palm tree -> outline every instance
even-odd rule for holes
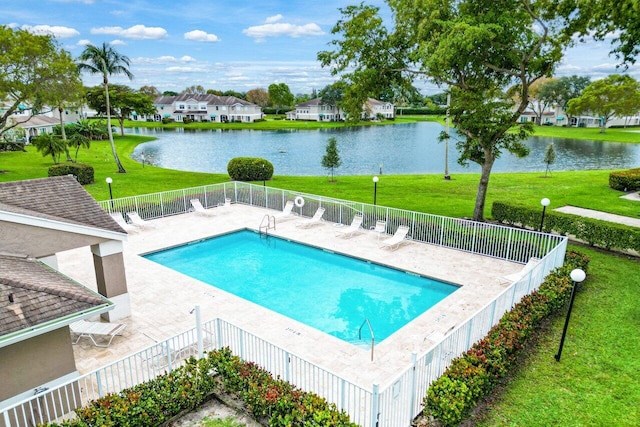
[[[100,48],[93,45],[87,45],[85,49],[79,57],[80,62],[77,67],[82,71],[87,71],[93,74],[102,74],[105,93],[108,135],[112,150],[113,155],[117,165],[119,173],[126,173],[118,157],[113,139],[111,124],[111,116],[108,86],[108,76],[118,74],[124,74],[131,80],[134,76],[129,70],[130,61],[128,57],[120,54],[105,42]]]

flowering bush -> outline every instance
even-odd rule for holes
[[[529,339],[539,326],[542,320],[565,304],[570,298],[572,283],[568,273],[575,268],[581,268],[586,272],[589,261],[588,257],[577,252],[568,252],[564,265],[548,275],[537,291],[525,297],[500,319],[498,323],[490,330],[485,338],[476,343],[462,356],[454,359],[444,374],[429,386],[424,402],[424,413],[437,419],[443,424],[449,426],[457,425],[466,418],[479,401],[491,392],[496,385],[513,367],[519,355]]]

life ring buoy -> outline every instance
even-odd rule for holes
[[[305,202],[304,198],[301,196],[297,196],[294,201],[295,206],[300,207],[300,208],[304,206]]]

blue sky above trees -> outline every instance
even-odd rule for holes
[[[133,82],[114,76],[111,82],[125,84],[135,88],[145,85],[154,85],[161,91],[169,90],[180,91],[189,85],[200,85],[209,89],[246,91],[258,87],[266,88],[272,83],[286,83],[293,93],[309,93],[314,89],[321,89],[334,80],[327,69],[322,69],[316,59],[318,51],[329,49],[332,27],[340,17],[339,8],[360,1],[316,0],[285,1],[279,0],[242,2],[223,0],[198,2],[166,0],[23,0],[0,2],[0,25],[29,29],[33,32],[48,32],[54,34],[62,46],[76,58],[87,43],[98,44],[109,41],[119,52],[131,58],[131,70],[135,76]],[[605,42],[588,41],[569,50],[556,72],[557,76],[577,74],[597,79],[619,71],[616,59],[608,55],[610,46]],[[441,91],[434,85],[423,81],[417,85],[424,95]],[[83,76],[84,85],[98,85],[100,81],[98,76]],[[640,66],[631,66],[627,72],[640,80]],[[366,2],[386,10],[383,0],[374,0]]]

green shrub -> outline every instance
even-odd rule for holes
[[[262,181],[271,179],[274,171],[273,166],[268,160],[261,158],[238,157],[230,160],[227,166],[228,173],[231,179],[237,181]]]
[[[640,168],[637,168],[624,171],[615,171],[610,173],[609,178],[609,186],[613,189],[621,191],[631,191],[640,190]]]
[[[610,222],[573,215],[554,212],[550,212],[545,215],[544,230],[548,232],[552,231],[561,235],[570,235],[593,246],[597,246],[608,250],[633,251],[640,252],[640,229]],[[540,225],[541,217],[541,210],[529,207],[498,202],[494,202],[492,206],[492,217],[496,220],[504,223],[537,229]]]
[[[191,118],[187,117],[183,117],[182,123],[185,124],[189,124],[193,122],[193,120]]]
[[[92,184],[94,181],[94,170],[92,166],[79,163],[69,163],[56,164],[48,168],[48,177],[58,176],[73,175],[81,185]]]
[[[571,251],[567,253],[564,265],[548,275],[537,291],[526,296],[507,313],[500,320],[488,333],[486,337],[472,346],[464,355],[453,360],[445,373],[431,384],[424,399],[425,415],[434,417],[447,427],[457,425],[469,416],[470,411],[476,406],[479,401],[489,394],[498,383],[514,366],[519,356],[530,338],[539,327],[543,319],[565,305],[570,298],[572,283],[569,274],[574,268],[580,268],[587,272],[589,258],[577,252]]]

